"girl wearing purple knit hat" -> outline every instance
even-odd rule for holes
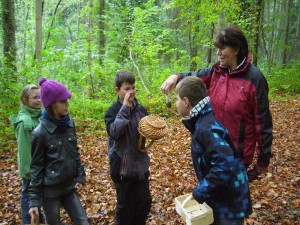
[[[71,98],[71,94],[65,86],[57,81],[40,78],[39,80],[41,101],[45,109],[42,112],[41,122],[31,134],[32,143],[31,181],[29,190],[30,196],[30,208],[29,212],[32,217],[38,217],[38,208],[42,206],[44,211],[47,224],[54,225],[60,224],[60,206],[64,207],[66,211],[75,225],[88,225],[88,220],[77,193],[81,190],[85,182],[85,172],[80,158],[80,154],[78,150],[77,140],[74,121],[70,119],[68,111],[68,99]]]

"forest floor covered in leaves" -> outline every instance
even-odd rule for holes
[[[281,101],[271,101],[271,110],[274,126],[273,155],[268,173],[250,184],[250,188],[253,207],[253,214],[244,221],[246,225],[293,225],[300,224],[300,106],[300,99]],[[196,178],[193,170],[189,148],[190,142],[190,135],[181,123],[179,118],[174,113],[167,121],[170,132],[167,138],[155,142],[149,151],[151,158],[151,177],[150,182],[153,201],[147,224],[152,225],[176,225],[184,224],[175,210],[175,197],[191,192],[196,183]],[[91,224],[113,224],[114,209],[116,200],[112,182],[109,176],[109,171],[107,155],[106,137],[104,131],[102,136],[91,132],[78,132],[79,142],[81,148],[82,160],[85,166],[87,177],[87,183],[80,195],[83,204]],[[20,187],[20,181],[17,170],[16,148],[10,152],[6,152],[0,159],[0,225],[9,224],[20,224],[20,203],[19,199]],[[72,224],[65,213],[62,209],[62,221],[67,224]]]

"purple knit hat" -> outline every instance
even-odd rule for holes
[[[72,95],[64,85],[56,81],[52,80],[48,80],[45,78],[41,78],[39,79],[40,91],[40,96],[42,103],[45,108],[54,103],[58,101],[64,101],[69,99]]]

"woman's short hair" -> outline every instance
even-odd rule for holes
[[[181,80],[177,85],[175,91],[182,100],[185,97],[189,99],[191,105],[194,106],[198,104],[201,100],[207,96],[207,90],[205,85],[201,79],[197,77],[193,76],[188,76]]]
[[[240,28],[234,25],[230,25],[225,27],[216,35],[214,39],[214,43],[215,47],[219,48],[223,46],[228,46],[239,49],[239,52],[237,56],[237,63],[240,64],[248,54],[249,50],[248,49],[248,44],[247,40],[245,36]]]

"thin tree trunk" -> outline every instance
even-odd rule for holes
[[[100,0],[99,15],[100,18],[99,23],[99,65],[103,66],[103,59],[105,51],[105,37],[104,32],[105,26],[104,22],[105,10],[105,0]]]
[[[200,19],[198,14],[195,21],[193,22],[197,24],[196,25],[194,24],[193,23],[191,27],[195,27],[194,31],[193,29],[190,29],[190,38],[189,42],[190,46],[190,57],[192,60],[190,67],[191,72],[192,71],[195,71],[197,68],[197,64],[194,60],[198,55],[198,48],[197,37],[199,34],[199,26],[198,22]]]
[[[283,32],[281,28],[283,27],[282,23],[281,18],[277,18],[277,24],[275,40],[276,40],[275,45],[273,45],[273,48],[275,48],[277,44],[283,41],[281,37]],[[284,4],[282,0],[278,0],[277,3],[277,8],[275,14],[276,15],[280,15],[282,12],[283,4]],[[280,50],[276,50],[274,51],[275,63],[280,63],[281,56],[280,58]],[[276,16],[275,17],[276,19]]]
[[[78,14],[77,19],[76,23],[77,21],[77,27],[76,25],[77,29],[77,33],[79,33],[80,27],[80,16],[81,8],[81,4],[80,0],[77,4],[77,10]]]
[[[212,60],[212,53],[213,55],[212,50],[214,49],[210,48],[209,48],[207,56],[207,60],[208,64],[207,66],[209,66],[211,64]],[[213,40],[213,35],[214,37],[215,28],[214,30],[215,26],[213,22],[212,25],[212,26],[210,30],[210,39]]]
[[[3,36],[3,54],[6,59],[5,61],[4,59],[4,64],[5,68],[13,71],[17,71],[17,69],[15,65],[16,59],[16,43],[15,32],[16,28],[15,23],[15,17],[14,0],[2,0],[2,16]]]
[[[295,57],[299,56],[300,52],[300,40],[299,42],[300,38],[300,16],[299,12],[297,16],[296,31],[296,40],[299,40],[296,42],[296,46]],[[298,11],[298,13],[300,9],[300,5],[297,5],[296,7],[296,11]],[[298,4],[300,3],[299,1]]]
[[[35,59],[36,59],[41,62],[42,58],[41,52],[42,48],[42,8],[43,0],[36,0],[36,38],[35,55]]]
[[[261,22],[262,20],[261,25],[261,38],[263,47],[267,60],[267,65],[268,73],[270,73],[271,69],[270,58],[269,54],[270,54],[268,50],[265,38],[264,25],[265,18],[264,7],[264,2],[262,3],[262,7]]]
[[[277,9],[276,5],[276,1],[274,1],[273,6],[273,11],[272,9],[273,13],[271,17],[270,15],[270,21],[273,21],[272,31],[271,33],[271,37],[274,37],[276,41],[276,33],[275,29],[276,29],[275,23],[276,23],[275,19],[276,7]],[[276,59],[275,58],[275,51],[273,47],[274,45],[275,44],[271,41],[269,45],[270,53],[270,57],[271,65],[273,65]]]
[[[47,38],[45,42],[44,49],[46,49],[47,45],[48,42],[50,38],[51,32],[50,32],[52,27],[54,23],[55,18],[57,13],[58,8],[62,0],[59,0],[57,4],[56,5],[53,16],[53,20],[52,18],[51,24],[47,35]]]
[[[88,41],[87,39],[88,43],[88,68],[90,72],[91,69],[91,48],[92,32],[92,18],[91,20],[92,14],[92,9],[93,5],[92,0],[90,0],[89,3],[89,9],[88,26]]]
[[[88,82],[91,88],[91,93],[92,97],[93,97],[95,93],[94,86],[93,76],[92,69],[92,59],[91,55],[92,51],[91,49],[92,35],[92,16],[93,4],[93,0],[89,0],[89,10],[88,27],[88,62],[89,80]]]
[[[262,0],[257,0],[256,5],[256,10],[255,14],[257,15],[256,17],[255,24],[254,26],[256,27],[254,37],[254,48],[253,63],[256,67],[257,66],[258,58],[258,53],[259,39],[259,35],[261,24],[261,18],[262,4]]]
[[[284,41],[284,46],[288,46],[288,42],[290,29],[289,30],[290,24],[290,18],[291,4],[291,0],[288,0],[287,11],[286,25]],[[282,64],[285,68],[287,61],[287,49],[288,48],[284,47],[283,52],[282,60]]]
[[[23,42],[24,40],[23,45],[23,62],[25,62],[26,56],[27,40],[26,42],[27,38],[27,22],[29,17],[29,13],[30,9],[29,4],[27,6],[25,19],[24,23]]]

